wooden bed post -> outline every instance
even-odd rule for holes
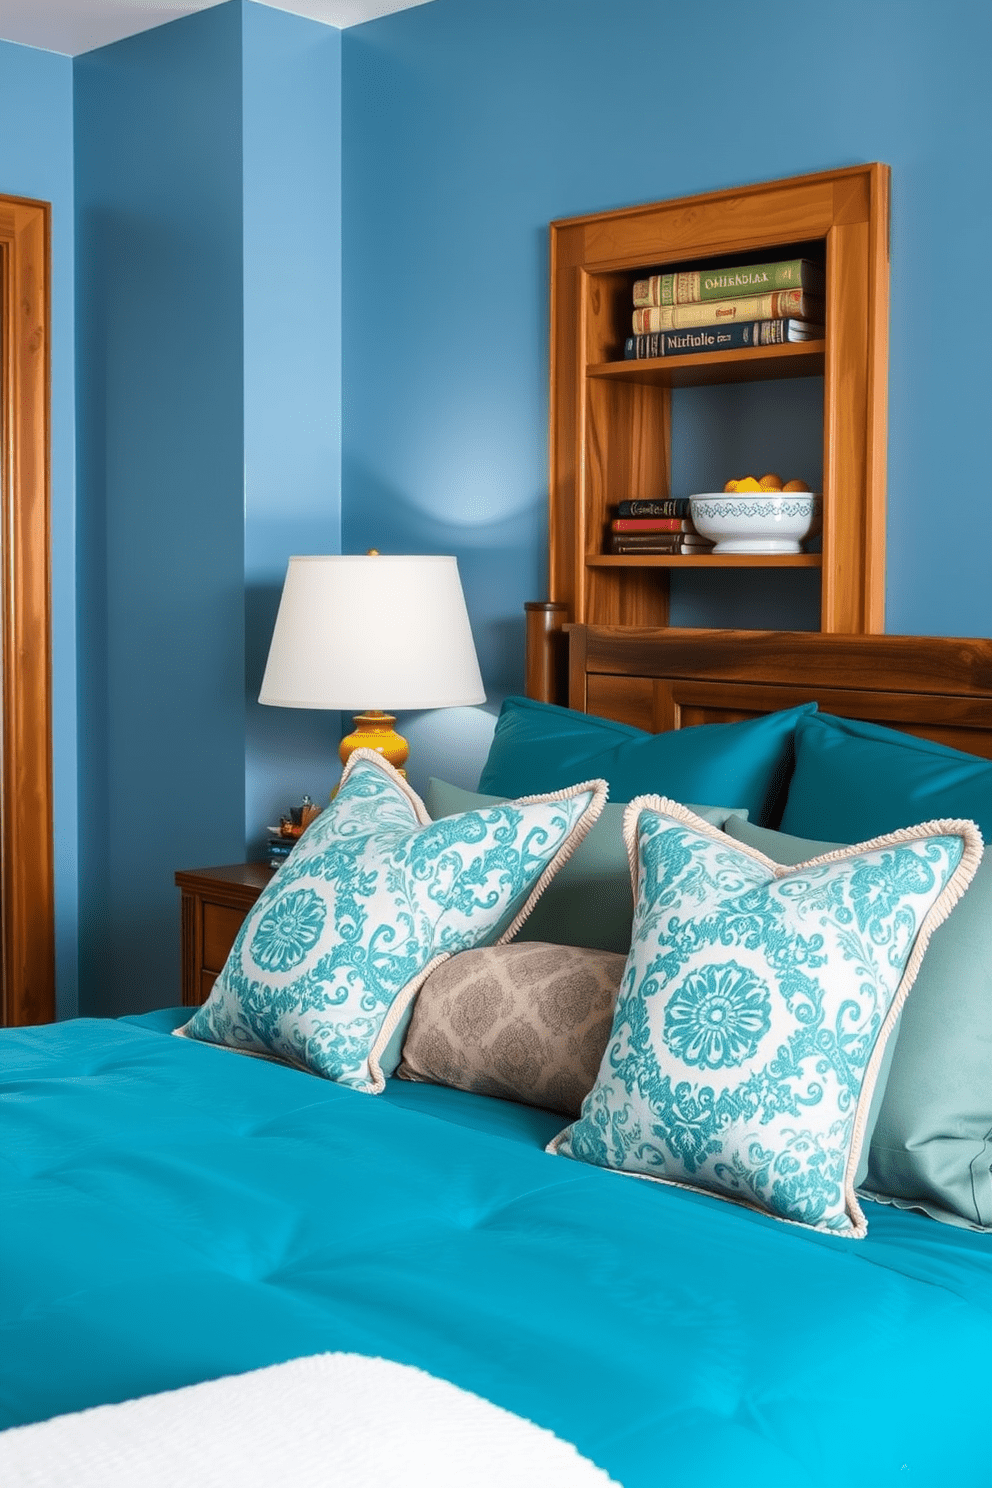
[[[525,606],[526,616],[525,692],[527,697],[543,702],[566,705],[568,693],[568,665],[566,637],[563,628],[568,618],[567,606],[559,602],[526,602]]]

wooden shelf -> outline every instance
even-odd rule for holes
[[[668,627],[672,569],[812,568],[811,583],[819,588],[820,630],[848,635],[875,633],[884,628],[889,168],[875,163],[562,220],[551,224],[550,450],[549,576],[546,606],[530,620],[527,672],[547,701],[561,701],[558,631],[567,623],[623,628]],[[769,382],[822,377],[822,553],[749,555],[609,554],[598,552],[618,504],[629,499],[656,499],[687,494],[672,487],[672,422],[686,416],[672,389]],[[822,340],[630,361],[616,359],[630,333],[633,285],[644,274],[808,257],[824,267],[825,334]]]
[[[743,354],[740,350],[700,353],[678,357],[603,362],[587,365],[586,376],[668,388],[763,381],[803,377],[823,376],[825,364],[825,340],[753,348]]]
[[[780,554],[731,554],[719,555],[707,553],[699,555],[665,554],[627,554],[623,555],[601,554],[586,556],[586,568],[677,568],[682,567],[705,568],[748,568],[763,567],[822,568],[822,555],[818,553]]]

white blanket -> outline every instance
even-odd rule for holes
[[[100,1407],[0,1433],[0,1483],[5,1488],[487,1488],[619,1488],[605,1473],[552,1433],[418,1369],[377,1358],[332,1352],[118,1404]]]

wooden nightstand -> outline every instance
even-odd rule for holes
[[[197,1006],[206,1001],[215,979],[222,968],[244,919],[275,872],[265,863],[243,863],[223,866],[175,872],[175,881],[181,892],[181,1001],[183,1006]]]

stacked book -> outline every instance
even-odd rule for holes
[[[279,868],[285,862],[299,837],[284,834],[279,827],[267,827],[268,841],[266,859],[269,866],[273,868]]]
[[[692,523],[689,498],[664,498],[655,500],[635,499],[620,502],[609,524],[607,552],[620,555],[696,554],[709,552],[714,544],[698,533]]]
[[[290,808],[289,813],[281,817],[279,826],[268,826],[267,861],[270,867],[278,869],[286,861],[296,843],[313,820],[320,814],[320,810],[307,794],[300,806]]]
[[[814,340],[824,336],[825,309],[824,302],[825,281],[823,267],[809,259],[798,258],[782,262],[651,275],[634,283],[632,331],[625,344],[625,359],[649,358]]]

